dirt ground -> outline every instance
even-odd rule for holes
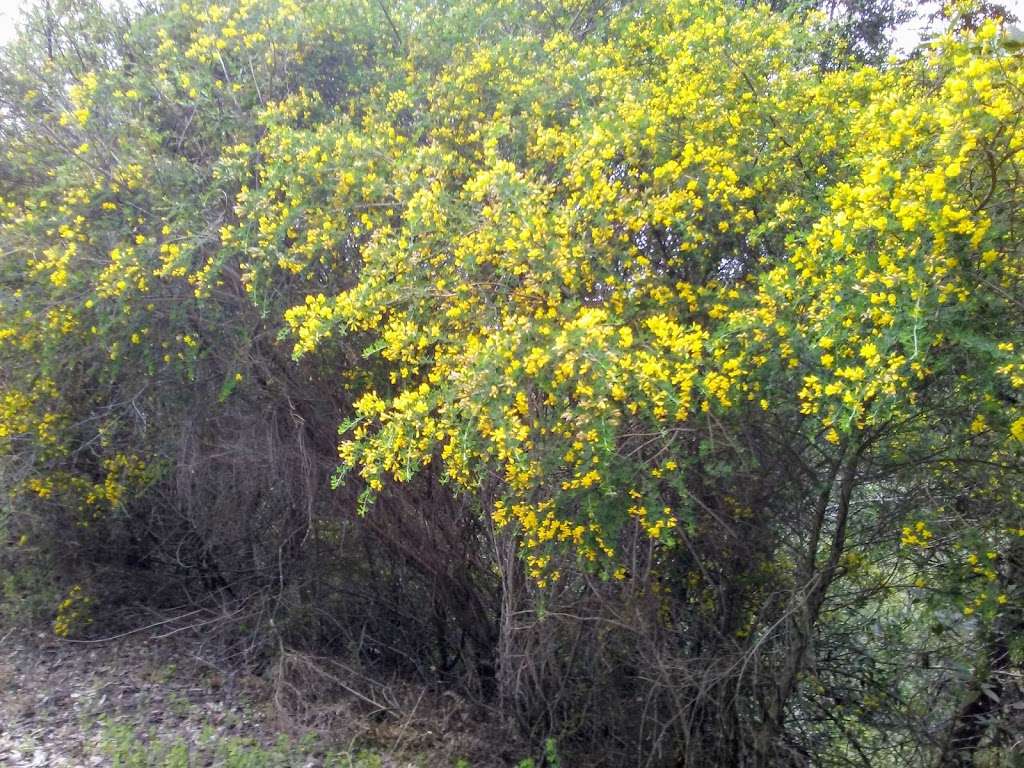
[[[172,744],[187,750],[189,767],[224,766],[224,746],[242,745],[247,753],[258,752],[263,758],[229,763],[243,765],[286,765],[290,768],[342,767],[347,768],[450,768],[454,765],[480,767],[518,764],[512,749],[500,749],[502,738],[482,738],[473,715],[448,695],[428,696],[426,691],[397,689],[388,696],[388,717],[367,717],[369,698],[345,685],[342,696],[312,710],[314,717],[294,718],[275,706],[272,685],[265,680],[220,669],[202,656],[195,638],[137,633],[113,640],[77,642],[56,638],[51,631],[0,630],[0,768],[84,768],[114,765],[111,744],[119,735],[145,754],[127,760],[120,750],[120,765],[164,765],[155,755]],[[290,689],[304,697],[314,688],[299,677]]]
[[[265,718],[237,683],[227,683],[190,656],[184,644],[135,636],[99,643],[62,641],[44,632],[10,632],[0,635],[0,766],[7,768],[101,766],[109,762],[98,742],[109,724],[122,724],[151,738],[191,742],[201,738],[246,737],[259,738],[268,732]]]

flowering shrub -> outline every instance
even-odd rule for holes
[[[881,71],[870,67],[827,73],[814,69],[814,29],[783,22],[765,10],[667,3],[611,20],[604,36],[535,35],[461,49],[431,78],[411,74],[373,98],[359,124],[346,113],[304,129],[293,119],[271,126],[259,147],[275,178],[244,195],[239,230],[259,255],[242,279],[254,285],[275,256],[287,270],[338,269],[339,238],[353,238],[360,257],[358,282],[337,293],[316,292],[285,312],[298,357],[359,333],[388,375],[379,385],[361,387],[339,449],[342,465],[364,478],[371,498],[389,481],[405,482],[433,462],[450,482],[470,492],[493,484],[499,489],[493,519],[519,529],[536,577],[543,578],[551,546],[570,544],[584,560],[615,563],[615,540],[629,519],[666,544],[697,512],[687,490],[693,432],[725,411],[799,412],[799,436],[837,454],[875,430],[929,416],[921,393],[955,366],[960,377],[949,394],[1002,455],[1019,456],[1023,357],[1014,298],[1021,291],[1019,208],[1013,187],[1021,149],[1020,58],[1003,52],[994,22],[969,40],[941,39],[923,59]]]
[[[110,10],[67,1],[7,49],[0,91],[0,444],[5,492],[76,553],[130,552],[133,566],[179,568],[226,594],[254,572],[284,593],[282,559],[317,551],[295,594],[321,576],[328,543],[342,562],[353,511],[393,559],[381,574],[373,546],[351,571],[376,596],[382,583],[406,585],[417,618],[406,659],[422,652],[421,624],[437,633],[435,656],[416,670],[457,667],[528,722],[576,722],[556,697],[590,701],[576,686],[590,675],[552,651],[544,670],[564,670],[563,685],[515,671],[540,646],[537,625],[516,623],[545,599],[561,622],[583,604],[623,635],[601,670],[624,668],[615,653],[657,667],[601,689],[648,700],[658,724],[623,728],[651,755],[671,737],[696,764],[777,764],[796,733],[821,754],[864,754],[853,734],[888,743],[871,707],[838,709],[831,732],[809,715],[828,689],[844,700],[898,698],[917,718],[939,683],[929,677],[896,695],[901,680],[816,662],[812,649],[887,648],[866,626],[873,610],[912,648],[924,616],[949,637],[943,652],[974,668],[977,689],[1018,663],[1024,436],[1024,353],[1021,171],[1024,60],[997,20],[942,36],[909,60],[865,65],[834,49],[834,27],[822,16],[710,0],[661,0],[639,4],[476,2],[439,3],[236,0],[222,4],[168,3],[123,23]],[[966,715],[952,697],[944,710],[949,749],[978,749],[993,712]],[[85,603],[76,593],[59,608],[55,630],[64,635]],[[429,586],[430,601],[416,597],[409,572]],[[908,718],[908,733],[943,730]],[[626,704],[609,717],[640,717]],[[858,596],[841,602],[838,583]]]

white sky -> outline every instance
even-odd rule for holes
[[[14,24],[21,9],[29,5],[37,0],[0,0],[0,43],[7,41],[14,35],[15,28]],[[919,38],[921,33],[927,29],[927,25],[919,18],[903,25],[896,31],[895,40],[897,49],[902,52],[912,50]],[[1002,4],[1022,20],[1018,25],[1024,27],[1024,0],[1002,0]],[[940,4],[934,0],[928,4],[929,8],[935,7]],[[918,15],[927,15],[928,9]]]
[[[922,35],[936,26],[930,24],[924,19],[944,4],[939,0],[924,0],[917,11],[917,18],[912,19],[896,29],[894,36],[894,42],[897,53],[908,53],[916,46]],[[996,0],[1018,19],[1017,26],[1024,26],[1024,0]]]
[[[5,42],[13,36],[14,30],[14,20],[17,16],[18,10],[25,4],[25,0],[0,0],[0,42]]]

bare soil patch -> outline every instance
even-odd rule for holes
[[[62,641],[45,632],[12,631],[0,637],[0,765],[10,768],[23,768],[106,765],[100,742],[104,729],[119,723],[148,739],[196,743],[202,739],[241,737],[262,742],[271,731],[268,715],[246,688],[250,680],[223,678],[191,656],[186,643],[135,636],[99,643]]]

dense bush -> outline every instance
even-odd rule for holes
[[[1024,65],[994,20],[906,60],[866,64],[846,55],[825,17],[699,0],[622,3],[414,2],[241,0],[220,5],[168,4],[133,13],[80,2],[53,2],[32,15],[0,66],[0,455],[10,567],[43,562],[65,583],[57,632],[101,631],[101,605],[219,605],[225,646],[257,665],[282,647],[338,654],[379,679],[398,677],[456,690],[537,746],[550,737],[581,765],[1009,765],[1020,745],[1024,550],[1024,272],[1021,165]]]

